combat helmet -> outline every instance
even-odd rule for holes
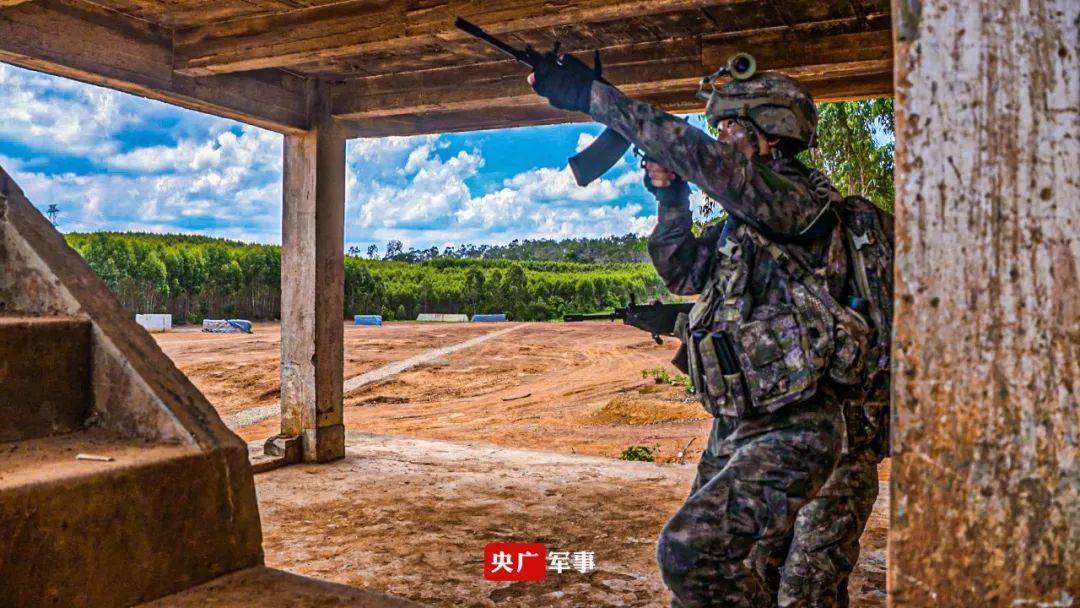
[[[749,121],[753,126],[767,136],[781,138],[797,149],[805,149],[813,146],[818,117],[812,97],[806,87],[793,78],[774,72],[757,72],[753,59],[749,55],[741,54],[732,57],[724,68],[702,80],[698,95],[707,101],[706,118],[709,124],[714,127],[721,121],[727,119],[740,119]],[[715,80],[722,75],[731,75],[731,80],[719,86],[715,86]]]

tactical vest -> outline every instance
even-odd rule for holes
[[[718,241],[712,271],[696,305],[678,327],[687,349],[689,373],[705,408],[715,416],[747,417],[769,413],[812,396],[825,377],[862,403],[887,403],[889,340],[891,333],[892,242],[891,219],[862,197],[847,197],[832,212],[837,213],[826,236],[828,256],[847,255],[849,277],[843,303],[833,296],[813,269],[803,267],[785,248],[746,223],[728,220]],[[748,289],[754,258],[764,255],[773,258],[788,287],[780,301],[755,302]],[[853,303],[865,313],[849,307]]]

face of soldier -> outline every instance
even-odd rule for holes
[[[737,120],[731,119],[721,120],[717,125],[718,132],[717,137],[718,141],[733,146],[749,158],[754,156],[755,146],[760,156],[768,156],[777,140],[770,141],[763,135],[755,130],[752,135]]]

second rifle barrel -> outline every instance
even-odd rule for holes
[[[570,314],[564,315],[564,322],[572,322],[594,320],[615,320],[620,318],[616,313],[612,312],[613,313],[601,313],[579,314]]]

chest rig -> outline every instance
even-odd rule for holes
[[[812,396],[834,353],[834,329],[831,314],[806,287],[792,278],[789,270],[761,244],[770,242],[748,225],[729,219],[718,240],[711,273],[698,301],[687,317],[685,331],[689,373],[705,408],[713,415],[742,418],[771,412]],[[842,238],[834,228],[828,239]],[[770,265],[764,274],[758,265]]]
[[[823,261],[815,268],[794,256],[789,246],[749,225],[729,219],[717,242],[713,266],[701,296],[681,327],[687,351],[687,366],[704,407],[715,416],[745,417],[769,413],[812,396],[826,377],[846,402],[859,407],[881,407],[888,404],[889,337],[891,333],[891,219],[860,196],[835,200],[834,217],[814,234],[825,243]],[[840,275],[842,285],[830,290],[830,273]]]

